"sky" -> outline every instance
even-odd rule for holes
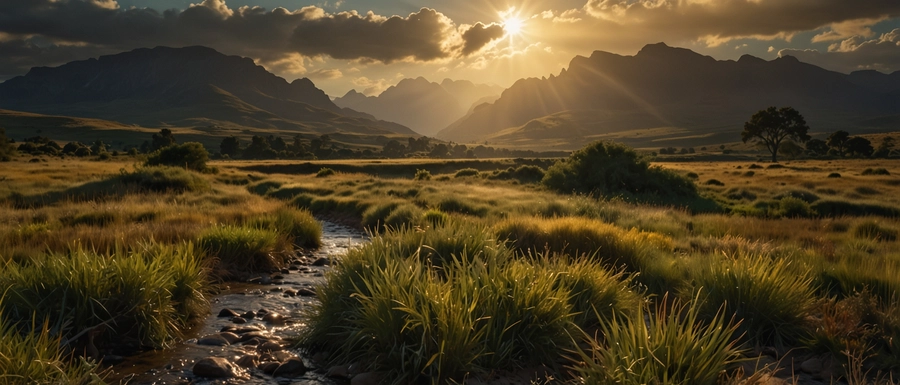
[[[664,42],[671,46],[684,47],[720,60],[736,59],[747,53],[767,60],[786,55],[841,73],[868,68],[888,73],[900,70],[900,1],[894,0],[391,0],[12,0],[1,0],[0,5],[0,81],[24,74],[34,66],[56,66],[69,62],[146,47],[206,45],[228,55],[248,56],[270,71],[288,80],[306,77],[334,98],[352,89],[374,96],[403,79],[422,76],[437,83],[446,78],[507,86],[522,78],[556,75],[577,55],[588,56],[596,50],[634,56],[645,44]]]

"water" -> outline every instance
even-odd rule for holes
[[[147,352],[126,358],[124,362],[113,367],[114,373],[107,379],[113,382],[126,380],[130,384],[144,385],[155,384],[258,384],[262,385],[309,384],[338,384],[333,380],[325,377],[312,362],[299,351],[287,350],[295,355],[299,355],[311,370],[301,377],[288,379],[271,377],[256,369],[239,371],[239,377],[225,380],[203,380],[194,378],[191,369],[196,361],[210,356],[224,357],[234,362],[243,355],[256,353],[256,346],[235,345],[221,346],[197,345],[197,339],[217,333],[225,326],[259,326],[265,333],[285,340],[297,337],[305,327],[301,316],[305,308],[314,303],[316,296],[287,296],[284,291],[311,288],[324,281],[323,273],[328,267],[304,266],[283,275],[283,281],[275,279],[272,284],[234,283],[222,288],[222,292],[211,299],[211,313],[202,324],[191,331],[188,339],[166,350]],[[323,247],[308,257],[312,261],[321,257],[333,258],[345,254],[347,250],[366,242],[366,236],[358,230],[331,222],[323,222]],[[255,318],[242,325],[235,325],[228,317],[218,318],[219,313],[224,307],[241,313],[263,309],[285,316],[290,320],[283,325],[274,326]]]

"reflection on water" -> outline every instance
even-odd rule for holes
[[[238,344],[225,346],[206,346],[197,344],[198,338],[217,333],[227,326],[256,326],[282,340],[289,340],[298,336],[305,326],[301,317],[304,310],[316,300],[313,296],[289,295],[285,292],[308,289],[324,281],[323,274],[327,267],[304,266],[297,270],[292,270],[279,281],[275,275],[272,284],[232,283],[222,288],[222,292],[211,299],[211,313],[203,323],[190,332],[188,339],[166,350],[146,352],[127,358],[125,362],[114,367],[115,373],[108,378],[111,382],[126,381],[131,384],[335,384],[340,382],[327,378],[300,351],[290,351],[300,356],[311,370],[301,377],[289,379],[271,377],[256,369],[242,372],[241,377],[224,380],[201,380],[193,378],[191,369],[196,361],[208,357],[224,357],[233,362],[244,355],[256,353],[256,346],[246,346]],[[366,241],[365,235],[358,230],[331,222],[323,222],[323,247],[308,257],[312,260],[323,257],[331,258],[342,255],[349,249]],[[218,317],[219,312],[226,308],[241,313],[263,309],[286,316],[289,320],[283,325],[272,325],[255,318],[242,325],[236,325],[228,317]]]

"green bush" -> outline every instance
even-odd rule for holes
[[[324,177],[331,176],[337,173],[336,172],[336,171],[330,168],[325,167],[321,167],[316,174],[316,177]]]
[[[807,218],[815,216],[815,212],[810,207],[808,203],[802,199],[791,196],[785,196],[778,201],[778,209],[776,212],[776,216],[781,217],[796,218],[794,217]]]
[[[601,322],[602,340],[596,340],[588,335],[584,336],[590,347],[587,351],[580,348],[575,351],[584,363],[573,367],[579,378],[577,382],[585,384],[614,384],[633,385],[656,384],[715,385],[720,374],[733,363],[739,361],[740,353],[732,339],[736,326],[728,318],[727,314],[717,313],[712,318],[704,320],[695,303],[684,304],[676,301],[669,310],[664,299],[654,313],[644,309],[633,317],[618,317]]]
[[[278,243],[278,234],[273,230],[248,226],[221,225],[211,227],[199,235],[197,244],[211,256],[217,258],[220,266],[236,272],[259,271],[269,271],[279,268],[282,262],[273,254]]]
[[[417,169],[415,174],[414,176],[414,180],[430,180],[432,177],[431,173],[428,170],[424,169]]]
[[[596,194],[606,196],[623,196],[645,201],[655,201],[660,199],[672,201],[698,197],[696,188],[691,180],[672,171],[650,166],[649,161],[627,146],[610,142],[599,141],[591,144],[571,154],[569,158],[557,162],[548,169],[542,183],[550,189],[565,193],[575,193]]]
[[[510,167],[505,170],[495,172],[489,177],[490,179],[509,180],[517,180],[522,183],[534,183],[541,182],[545,175],[545,171],[540,167],[532,165],[522,165],[516,168]]]
[[[206,164],[209,160],[209,154],[202,144],[195,142],[190,142],[179,145],[173,145],[164,147],[149,155],[145,165],[152,166],[165,166],[182,167],[186,169],[197,171],[203,171],[207,170]]]

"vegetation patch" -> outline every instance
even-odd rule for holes
[[[239,272],[256,271],[270,271],[280,267],[282,261],[274,253],[279,243],[278,232],[269,229],[250,226],[228,225],[220,225],[209,228],[198,236],[197,245],[211,256],[215,258],[220,266],[226,269]]]

